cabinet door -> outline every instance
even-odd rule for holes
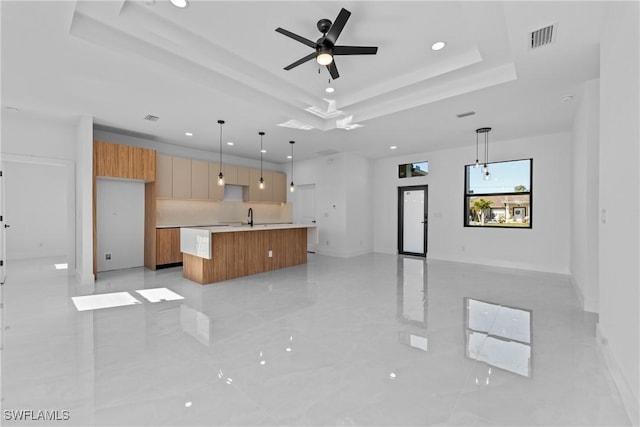
[[[191,160],[189,159],[177,157],[173,157],[172,160],[173,171],[172,178],[172,194],[173,198],[182,199],[191,199]]]
[[[156,265],[161,265],[182,262],[182,254],[180,251],[180,229],[177,228],[156,229]]]
[[[280,203],[286,203],[287,199],[287,191],[286,174],[278,172],[273,172],[273,201]]]
[[[225,163],[224,168],[225,184],[233,185],[237,185],[237,167],[233,165],[226,165]]]
[[[191,169],[191,198],[194,199],[207,200],[209,197],[209,162],[198,160],[192,160]]]
[[[220,172],[219,163],[211,162],[209,164],[209,200],[215,201],[219,201],[223,200],[224,196],[224,185],[222,186],[218,185],[218,176]]]
[[[258,185],[258,181],[260,177],[260,169],[250,169],[250,178],[248,187],[243,192],[243,200],[246,202],[250,202],[261,201],[261,191]]]
[[[172,157],[158,154],[156,157],[156,197],[161,198],[172,198]]]
[[[273,197],[274,193],[274,178],[273,180],[274,173],[270,171],[263,171],[263,176],[265,183],[265,188],[261,192],[261,201],[266,202],[272,202],[274,201]]]
[[[245,186],[249,186],[250,184],[250,168],[242,167],[237,167],[237,185]]]

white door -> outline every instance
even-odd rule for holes
[[[294,209],[294,222],[304,224],[316,224],[316,205],[315,184],[311,184],[307,185],[300,185],[296,187],[296,197]],[[313,231],[310,228],[308,236],[312,237],[308,239],[308,252],[316,253],[317,248],[317,238],[319,230]]]
[[[6,277],[6,245],[5,222],[5,188],[4,172],[5,168],[4,162],[0,162],[0,284],[4,284]]]
[[[399,248],[399,253],[422,256],[426,256],[427,240],[427,186],[415,186],[411,187],[399,187],[399,233],[398,238]]]

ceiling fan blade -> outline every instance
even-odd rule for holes
[[[378,47],[349,46],[334,46],[333,51],[333,55],[373,55],[377,53]]]
[[[330,63],[331,64],[326,65],[326,67],[328,70],[333,80],[339,78],[339,74],[337,68],[335,64],[335,60]]]
[[[284,68],[285,70],[289,70],[315,58],[316,57],[316,53],[314,52],[285,67]]]
[[[336,41],[343,29],[345,25],[351,14],[347,9],[342,8],[329,30],[326,35],[326,40],[330,41],[332,45],[335,45]]]
[[[318,45],[314,42],[298,35],[289,31],[279,27],[275,31],[280,33],[293,39],[314,49],[316,49]]]

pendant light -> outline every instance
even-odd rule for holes
[[[295,191],[295,187],[293,179],[293,144],[295,144],[295,141],[290,141],[291,149],[291,175],[290,192],[294,192]]]
[[[492,129],[489,127],[483,127],[485,128],[480,128],[476,130],[476,134],[483,133],[484,135],[484,144],[485,156],[483,168],[483,177],[486,181],[490,178],[490,174],[488,166],[488,134]]]
[[[263,177],[263,137],[266,133],[261,131],[259,132],[260,138],[260,177],[258,182],[260,190],[263,190],[265,187],[265,183]]]
[[[218,185],[220,186],[224,186],[223,164],[222,153],[222,125],[226,122],[223,120],[219,120],[216,122],[218,122],[220,129],[220,141],[219,139],[220,144],[219,153],[220,159],[219,166]]]

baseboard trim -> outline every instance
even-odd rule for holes
[[[640,426],[640,404],[639,400],[635,398],[633,392],[619,366],[607,343],[607,338],[603,334],[599,322],[596,326],[596,339],[597,345],[603,356],[606,365],[612,377],[614,383],[621,397],[623,404],[633,426]]]

